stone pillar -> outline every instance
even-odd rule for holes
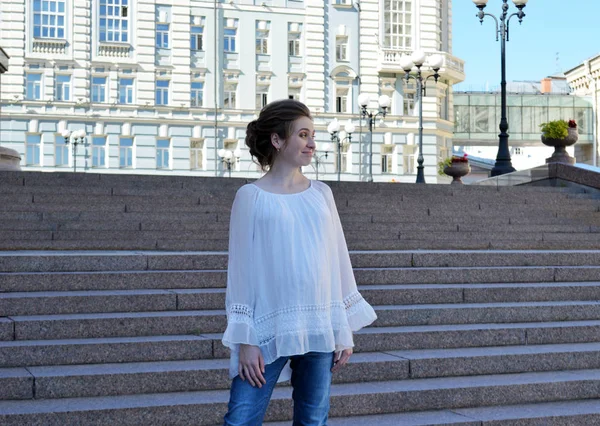
[[[0,166],[0,170],[20,170],[20,162],[21,158],[18,152],[12,149],[7,148],[0,146]],[[4,50],[0,47],[0,91],[1,89],[1,82],[2,78],[1,75],[8,70],[8,63],[9,57]],[[1,146],[2,141],[0,139],[0,144]]]

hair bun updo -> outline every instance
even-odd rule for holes
[[[294,121],[302,117],[306,117],[312,119],[309,109],[302,103],[298,101],[289,99],[275,101],[265,106],[260,113],[258,119],[252,121],[247,125],[245,143],[249,148],[251,156],[255,158],[263,171],[267,171],[273,164],[277,155],[277,151],[271,142],[271,136],[274,132],[281,139],[286,141],[293,131],[293,125]]]

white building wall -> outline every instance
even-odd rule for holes
[[[33,0],[1,0],[0,5],[2,20],[2,46],[10,56],[9,72],[3,76],[0,100],[3,112],[0,143],[18,151],[23,155],[23,170],[53,170],[66,168],[55,166],[54,138],[64,129],[86,129],[88,136],[85,144],[77,149],[77,170],[113,173],[132,172],[119,168],[119,145],[121,137],[133,136],[133,168],[136,173],[175,173],[211,176],[227,174],[217,155],[226,142],[236,141],[242,152],[241,162],[234,166],[233,176],[257,177],[259,173],[243,143],[246,125],[257,115],[256,92],[260,84],[268,86],[268,101],[284,98],[296,90],[314,114],[318,141],[323,144],[330,140],[325,127],[334,118],[359,120],[358,94],[363,91],[372,95],[369,110],[376,111],[378,95],[392,91],[394,105],[383,122],[376,121],[372,142],[365,121],[353,136],[349,157],[353,161],[342,174],[344,180],[366,180],[371,146],[374,181],[414,181],[414,174],[405,175],[402,145],[418,142],[418,117],[402,115],[403,71],[394,62],[384,63],[383,2],[376,0],[340,5],[331,0],[272,0],[265,6],[259,0],[238,0],[216,3],[197,0],[130,0],[128,8],[128,43],[99,42],[99,0],[66,0],[65,40],[36,39],[33,35]],[[451,124],[437,117],[438,89],[432,84],[424,101],[424,148],[427,182],[435,182],[439,141],[451,141]],[[434,54],[439,46],[439,4],[437,0],[412,0],[412,50],[420,48]],[[158,9],[168,11],[170,54],[159,57],[155,44]],[[336,114],[336,96],[333,70],[340,72],[348,88],[349,113]],[[40,100],[26,100],[26,73],[37,66],[43,75]],[[393,173],[381,175],[381,147],[386,132],[391,132],[394,149]],[[461,61],[447,53],[441,77],[451,85],[464,77]],[[260,57],[255,53],[256,21],[269,21],[269,53]],[[41,135],[41,160],[39,165],[27,165],[25,141],[29,133]],[[159,136],[170,139],[170,163],[168,169],[156,169],[156,140]],[[107,138],[105,167],[92,168],[93,136]],[[301,55],[295,58],[288,57],[288,27],[295,23],[301,30]],[[236,53],[224,54],[224,27],[228,19],[237,22]],[[203,170],[190,170],[190,139],[203,141]],[[57,101],[56,74],[71,74],[71,98],[66,101]],[[349,61],[337,61],[335,47],[341,24],[348,33]],[[92,102],[92,78],[96,75],[107,76],[106,102]],[[119,103],[119,80],[134,78],[133,105]],[[155,104],[156,78],[169,80],[169,103],[165,106]],[[203,27],[203,52],[190,51],[190,27],[201,23]],[[236,85],[236,108],[223,109],[223,88],[227,83]],[[190,105],[191,82],[203,82],[203,104],[197,108]],[[336,179],[333,154],[320,165],[319,178]],[[447,21],[444,25],[448,51],[451,46],[451,0],[445,0]],[[304,171],[314,178],[314,166]],[[71,158],[67,167],[72,167],[75,159]],[[396,57],[409,51],[397,51]]]

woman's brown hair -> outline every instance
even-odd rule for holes
[[[246,130],[245,144],[249,147],[250,153],[260,165],[263,171],[267,171],[273,164],[276,158],[277,152],[271,141],[271,135],[275,133],[281,140],[287,140],[293,131],[293,122],[299,118],[306,117],[312,119],[309,109],[302,103],[298,101],[290,99],[285,99],[272,102],[265,106],[261,111],[258,118],[249,123]]]

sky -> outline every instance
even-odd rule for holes
[[[586,59],[600,54],[600,0],[530,0],[524,10],[527,15],[520,26],[516,16],[510,20],[510,41],[506,43],[506,59],[507,81],[540,80],[545,77],[574,68]],[[456,91],[483,90],[493,90],[499,87],[501,79],[501,56],[500,41],[495,42],[495,23],[491,17],[486,17],[482,27],[476,15],[478,11],[472,0],[453,0],[453,55],[465,61],[465,70],[466,78],[464,82],[454,86]],[[489,0],[485,11],[498,17],[502,10],[502,0]],[[509,0],[509,14],[517,11],[512,1]]]

